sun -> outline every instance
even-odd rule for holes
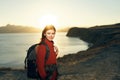
[[[51,15],[44,15],[40,17],[39,22],[40,26],[39,27],[43,29],[46,25],[51,25],[51,24],[55,26],[57,28],[59,28],[58,21],[58,20],[57,16]]]

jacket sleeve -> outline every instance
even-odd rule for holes
[[[37,61],[38,72],[42,79],[45,79],[46,78],[45,65],[45,61],[46,49],[44,45],[39,45],[41,46],[38,46],[37,50],[36,63]]]

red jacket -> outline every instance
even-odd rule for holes
[[[45,62],[46,49],[45,45],[39,45],[37,48],[37,59],[36,60],[39,74],[44,80],[47,75],[47,73],[45,71],[45,66],[44,68]],[[57,60],[56,62],[56,56],[57,56],[55,52],[54,51],[54,42],[52,41],[50,41],[46,39],[44,41],[48,46],[50,51],[49,56],[46,62],[46,65],[55,64],[56,64]],[[57,75],[54,73],[53,76],[53,78]],[[50,80],[54,80],[56,79],[52,79]]]

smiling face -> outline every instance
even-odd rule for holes
[[[52,41],[54,39],[55,35],[55,31],[52,29],[48,30],[44,33],[44,37],[45,35],[46,37],[49,41]]]
[[[42,32],[42,39],[46,38],[50,41],[52,41],[54,39],[56,31],[55,27],[52,25],[46,25]]]

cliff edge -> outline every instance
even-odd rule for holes
[[[67,34],[68,37],[78,37],[83,40],[89,43],[89,47],[88,50],[84,51],[81,51],[75,54],[71,54],[67,55],[62,58],[59,58],[58,61],[60,67],[59,68],[61,74],[65,76],[60,78],[62,79],[59,80],[120,80],[120,25],[119,23],[117,24],[109,25],[97,26],[89,28],[82,28],[74,27],[69,30]]]

